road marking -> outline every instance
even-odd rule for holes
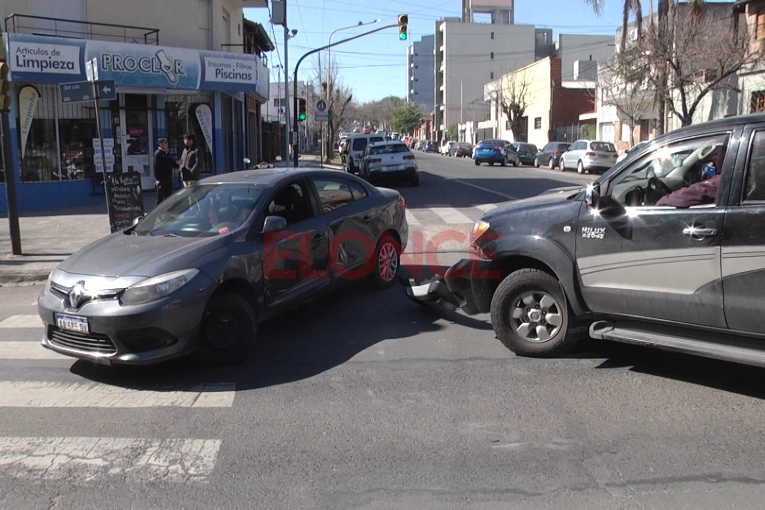
[[[481,204],[479,205],[473,206],[479,209],[485,213],[494,209],[499,206],[496,204]]]
[[[65,480],[69,483],[91,483],[117,477],[129,482],[202,482],[213,472],[222,441],[215,439],[158,439],[91,437],[0,437],[0,476],[36,480]]]
[[[427,207],[447,223],[452,224],[469,223],[471,224],[475,222],[469,217],[453,207],[441,206],[432,205]]]
[[[42,327],[43,323],[39,315],[35,314],[33,315],[15,315],[8,317],[0,322],[0,328],[33,328]]]
[[[453,182],[456,182],[479,189],[483,191],[495,194],[504,197],[509,200],[518,200],[517,198],[491,189],[480,186],[470,183],[458,179]]]
[[[29,408],[134,408],[164,407],[199,408],[232,408],[237,388],[234,383],[203,384],[198,386],[181,389],[174,387],[163,390],[144,390],[133,388],[126,388],[94,383],[73,383],[18,381],[0,381],[0,408],[14,407]]]
[[[0,359],[5,360],[66,360],[74,362],[74,358],[60,354],[45,348],[39,342],[31,341],[0,341]]]
[[[406,209],[406,215],[407,223],[410,225],[420,225],[421,223],[417,220],[409,209]]]

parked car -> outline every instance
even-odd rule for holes
[[[45,327],[42,346],[63,354],[98,363],[148,364],[194,352],[201,361],[218,365],[243,360],[257,337],[259,323],[349,282],[365,279],[384,289],[394,282],[400,266],[399,256],[409,239],[403,199],[397,191],[376,188],[360,178],[334,171],[299,169],[272,169],[229,173],[204,179],[171,195],[134,226],[98,240],[68,257],[53,271],[38,300],[38,310]]]
[[[384,181],[405,180],[413,186],[419,186],[418,166],[414,155],[406,145],[397,141],[387,141],[389,142],[377,143],[368,145],[363,158],[361,176],[370,182],[376,184]]]
[[[614,145],[610,142],[600,141],[580,140],[573,143],[566,151],[562,153],[560,160],[560,169],[565,172],[568,169],[576,168],[577,172],[581,174],[588,173],[595,171],[603,172],[609,169],[615,164],[618,154]]]
[[[754,114],[727,118],[685,127],[655,138],[649,147],[606,172],[587,187],[562,188],[530,199],[515,201],[485,214],[474,228],[470,246],[478,256],[458,262],[444,276],[407,289],[413,299],[459,307],[468,314],[491,313],[492,326],[500,341],[516,354],[530,356],[556,356],[569,349],[577,339],[588,335],[594,338],[647,346],[765,367],[765,318],[759,292],[765,283],[765,230],[751,227],[765,221],[765,114]]]
[[[443,155],[448,156],[450,155],[450,149],[458,142],[454,141],[445,141],[441,146],[439,149],[439,153]]]
[[[471,143],[465,142],[457,142],[450,150],[450,156],[459,157],[472,157],[473,151],[473,147]]]
[[[356,134],[349,139],[348,144],[348,151],[344,164],[344,170],[350,173],[359,173],[359,170],[362,156],[367,145],[371,143],[381,142],[386,141],[382,135],[372,134]]]
[[[436,141],[426,141],[426,142],[423,146],[422,151],[427,152],[438,153],[439,148]]]
[[[624,153],[618,156],[616,161],[617,163],[628,157],[628,155],[639,150],[650,143],[650,141],[641,141],[630,148],[624,151]]]
[[[519,160],[522,164],[533,165],[536,158],[537,153],[539,152],[536,146],[532,144],[520,142],[515,142],[513,146],[518,155]]]
[[[538,168],[543,165],[545,165],[552,169],[556,168],[559,164],[561,154],[569,148],[571,144],[564,142],[550,142],[537,154],[533,165]]]
[[[509,163],[515,166],[520,166],[520,161],[516,152],[512,145],[509,141],[492,139],[488,139],[479,142],[475,147],[473,155],[474,162],[477,167],[482,162],[486,162],[491,166],[498,162],[501,166],[505,166]]]

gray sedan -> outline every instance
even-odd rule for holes
[[[42,345],[60,353],[99,363],[147,364],[191,353],[207,364],[228,364],[245,358],[257,337],[259,323],[348,282],[364,279],[383,289],[394,283],[408,236],[404,200],[397,191],[375,187],[354,176],[331,171],[299,169],[272,169],[232,173],[205,179],[172,195],[133,227],[98,240],[67,258],[54,270],[38,300],[38,309],[45,326]]]

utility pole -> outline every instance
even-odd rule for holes
[[[0,29],[0,124],[2,131],[0,135],[0,144],[2,148],[7,206],[12,255],[22,255],[16,188],[16,177],[14,160],[12,152],[12,144],[9,120],[11,99],[10,92],[11,85],[7,78],[9,71],[8,65],[5,61],[5,56],[2,35],[2,29]]]
[[[289,31],[287,27],[287,17],[286,0],[284,0],[284,49],[285,91],[285,156],[284,160],[285,162],[289,161],[290,155],[290,128],[289,105],[289,82],[288,49]]]

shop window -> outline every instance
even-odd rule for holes
[[[214,173],[211,150],[208,146],[201,129],[196,114],[196,107],[206,103],[212,110],[212,92],[199,92],[193,95],[177,94],[170,94],[165,97],[165,110],[166,134],[169,144],[169,154],[176,159],[180,159],[183,149],[183,135],[188,132],[195,135],[196,142],[205,163],[203,173]]]

